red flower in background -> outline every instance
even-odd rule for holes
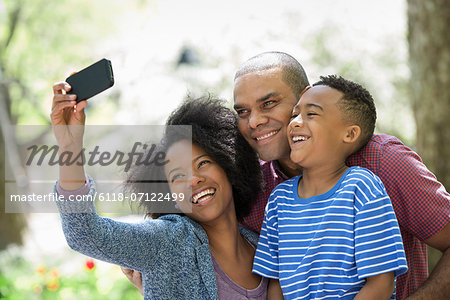
[[[53,280],[49,282],[48,282],[46,286],[48,290],[53,291],[54,291],[58,290],[59,286],[59,282],[56,278],[55,280]]]
[[[41,264],[36,270],[36,272],[40,275],[45,275],[45,274],[47,270],[45,265]]]
[[[88,260],[87,260],[85,264],[86,267],[90,272],[93,268],[94,270],[95,264],[93,260],[94,259],[90,259]]]

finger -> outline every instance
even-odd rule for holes
[[[55,94],[53,98],[53,102],[55,106],[58,102],[69,101],[76,100],[76,95],[74,94]]]
[[[66,109],[67,108],[71,108],[75,106],[76,102],[77,101],[66,101],[64,102],[60,102],[57,104],[55,106],[52,110],[51,112],[51,116],[54,115],[56,115],[62,112],[62,110]]]
[[[54,110],[56,105],[59,103],[61,103],[73,101],[75,102],[73,105],[77,104],[76,103],[76,99],[76,95],[70,94],[57,94],[53,96],[52,108],[52,112]]]
[[[88,103],[86,100],[83,100],[79,102],[74,106],[74,112],[82,112],[85,107],[87,107]]]
[[[71,87],[67,82],[58,82],[53,85],[53,90],[54,94],[63,94],[63,91],[68,92],[66,91],[70,91]]]

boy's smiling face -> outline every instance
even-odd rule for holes
[[[311,88],[303,94],[296,106],[294,107],[290,123],[287,129],[288,140],[291,150],[290,159],[304,168],[320,166],[328,164],[333,161],[345,160],[346,154],[343,147],[349,124],[345,121],[339,108],[338,103],[343,94],[339,91],[324,85],[319,85]]]

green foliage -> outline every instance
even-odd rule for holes
[[[67,274],[67,270],[63,272],[62,262],[54,262],[49,265],[40,264],[36,265],[22,257],[15,255],[10,251],[5,251],[0,256],[0,299],[16,300],[29,299],[46,299],[50,300],[63,299],[67,300],[76,299],[109,300],[136,299],[142,299],[142,297],[137,289],[132,286],[118,268],[116,265],[116,272],[111,272],[110,267],[101,269],[89,260],[84,263],[79,264],[75,273]]]
[[[311,61],[318,75],[337,74],[361,84],[368,89],[374,98],[377,109],[377,121],[376,132],[390,134],[398,137],[410,146],[414,144],[415,131],[408,91],[408,82],[409,76],[405,52],[406,44],[395,36],[385,36],[377,43],[368,39],[366,45],[363,38],[361,44],[356,44],[341,31],[340,24],[327,24],[313,32],[305,40],[304,46],[311,55]],[[309,78],[313,84],[315,79]],[[315,73],[308,70],[309,73]]]
[[[10,95],[12,119],[14,123],[25,123],[44,124],[48,123],[49,102],[42,101],[48,97],[53,82],[63,79],[72,71],[78,70],[80,66],[89,65],[96,57],[94,50],[97,42],[114,31],[115,26],[114,13],[118,8],[116,1],[58,0],[0,0],[0,82],[6,86]]]

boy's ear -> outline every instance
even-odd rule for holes
[[[352,125],[347,127],[344,138],[344,143],[353,143],[357,141],[361,134],[361,129],[360,127],[356,125]]]

